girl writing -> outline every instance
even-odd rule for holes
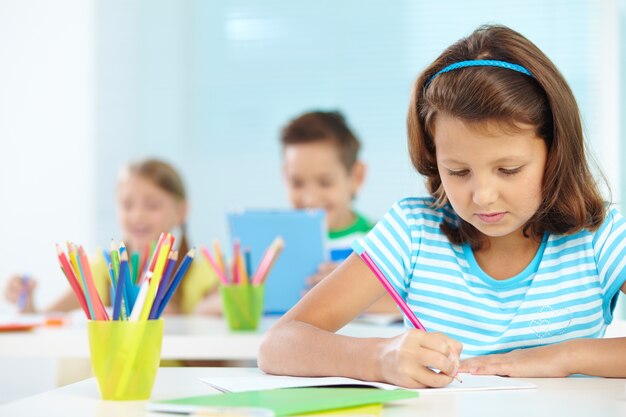
[[[573,94],[557,68],[533,43],[515,31],[503,26],[485,26],[446,49],[416,80],[408,114],[408,147],[414,167],[425,177],[430,197],[400,199],[366,237],[353,243],[354,253],[274,325],[261,346],[259,365],[264,371],[275,374],[318,376],[338,375],[411,387],[447,385],[458,372],[534,377],[557,377],[578,373],[611,377],[626,377],[626,338],[602,339],[620,291],[626,291],[626,223],[618,211],[605,205],[586,161],[580,115]],[[351,338],[333,333],[386,293],[359,255],[368,254],[429,332],[412,329],[394,338]]]

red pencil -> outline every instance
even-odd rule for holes
[[[85,313],[88,319],[91,319],[85,296],[73,270],[65,253],[58,244],[56,245],[57,251],[57,255],[61,265],[61,268],[65,275],[76,296],[81,307]]]

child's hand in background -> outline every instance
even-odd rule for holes
[[[380,363],[380,373],[384,381],[397,385],[409,388],[430,387],[440,387],[448,385],[457,373],[459,368],[459,358],[463,347],[461,343],[441,333],[432,333],[416,330],[409,331],[393,338],[384,340],[387,345],[383,348]],[[439,373],[430,368],[439,369]]]
[[[30,313],[34,312],[33,293],[37,283],[32,278],[24,279],[24,275],[14,275],[9,278],[5,287],[5,297],[7,301],[18,306],[19,311],[25,313]]]
[[[334,262],[326,262],[319,265],[318,270],[315,274],[306,279],[306,283],[310,289],[316,285],[323,279],[336,269],[340,263]]]
[[[461,363],[460,372],[465,372],[477,375],[495,375],[515,377],[565,377],[571,374],[567,370],[568,356],[562,350],[564,344],[556,344],[540,347],[514,350],[510,352],[502,354],[495,354],[475,357],[463,360]]]

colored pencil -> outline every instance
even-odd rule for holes
[[[233,247],[232,270],[232,278],[233,284],[239,284],[241,280],[239,267],[240,265],[239,261],[240,253],[240,244],[239,239],[235,239],[233,243]]]
[[[246,273],[251,280],[252,276],[252,266],[251,255],[251,251],[249,247],[244,248],[244,258]]]
[[[278,257],[284,246],[284,240],[279,236],[270,244],[259,264],[252,280],[252,285],[258,285],[263,284],[267,278],[272,267]]]
[[[81,272],[84,276],[87,287],[89,290],[89,296],[91,299],[94,310],[96,320],[108,320],[109,318],[104,306],[95,286],[88,259],[83,247],[79,245],[78,252],[78,264]]]
[[[116,278],[115,280],[110,253],[103,249],[101,252],[105,261],[105,262],[107,269],[107,276],[108,274],[109,281],[111,288],[111,292],[113,295],[115,290],[115,286]]]
[[[236,259],[237,263],[237,267],[239,272],[240,284],[245,285],[249,284],[249,278],[245,262],[244,255],[239,247],[238,255]]]
[[[394,301],[414,327],[419,330],[427,331],[426,329],[409,307],[405,301],[398,293],[379,268],[373,261],[367,252],[363,251],[360,257],[366,264],[393,299]]]
[[[70,242],[67,243],[70,261],[74,267],[74,271],[79,280],[78,282],[80,283],[82,292],[84,293],[85,299],[88,307],[89,313],[89,319],[95,320],[96,318],[95,309],[91,298],[89,294],[89,289],[86,282],[85,278],[79,264],[78,258],[75,246]]]
[[[218,267],[225,276],[226,273],[224,261],[224,260],[219,242],[220,241],[214,240],[213,245],[215,253],[215,257],[217,264]]]
[[[57,251],[57,256],[60,262],[61,268],[78,300],[79,304],[86,315],[88,319],[96,318],[90,315],[90,311],[87,304],[83,291],[79,283],[65,253],[57,243],[56,247]]]
[[[388,280],[384,274],[377,265],[371,258],[367,252],[363,251],[360,256],[361,258],[373,273],[408,319],[417,330],[427,331],[427,330],[413,312],[405,301],[399,294]],[[454,379],[460,382],[462,382],[461,378],[457,375],[453,375]]]
[[[119,276],[117,282],[115,294],[115,298],[113,304],[113,320],[119,320],[121,315],[122,305],[122,301],[124,297],[124,288],[125,284],[129,281],[130,272],[129,270],[128,255],[126,251],[123,251],[120,256],[120,265]]]
[[[217,276],[223,285],[228,285],[229,281],[224,274],[224,270],[219,267],[216,261],[206,247],[201,247],[201,251],[207,260]]]
[[[156,262],[150,280],[147,297],[144,303],[139,320],[147,320],[149,316],[157,291],[160,282],[163,275],[172,243],[172,236],[168,234],[160,246],[155,254]]]
[[[140,254],[137,252],[133,252],[131,256],[131,277],[133,284],[135,284],[137,280],[138,272],[139,274],[140,262]]]
[[[18,300],[18,308],[21,313],[25,310],[29,295],[29,291],[30,277],[27,275],[23,275],[21,278],[21,285],[20,292]]]
[[[112,239],[111,243],[110,248],[111,263],[113,268],[114,278],[115,279],[114,284],[116,284],[119,276],[120,262],[120,258],[118,250],[114,241]]]
[[[160,317],[167,304],[175,292],[185,274],[191,265],[193,261],[195,254],[195,248],[192,248],[186,255],[181,263],[181,264],[176,272],[168,289],[160,304],[157,314],[156,318]]]
[[[170,282],[176,263],[178,257],[178,253],[175,249],[169,254],[166,268],[160,283],[149,314],[149,319],[156,319],[160,305],[166,293],[169,286]]]

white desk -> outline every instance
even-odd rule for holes
[[[256,360],[263,333],[275,322],[276,318],[263,318],[259,329],[255,332],[235,332],[229,331],[224,320],[220,318],[181,316],[167,316],[165,320],[165,326],[161,357],[163,359],[213,360]],[[0,357],[23,358],[89,358],[89,349],[85,321],[74,324],[58,327],[40,327],[31,331],[0,333]],[[339,332],[343,334],[360,337],[391,337],[403,332],[402,325],[385,326],[351,323]]]
[[[90,363],[86,323],[82,317],[78,316],[78,320],[73,324],[60,327],[42,327],[26,332],[0,332],[0,404],[12,400],[87,378],[92,376]],[[275,322],[276,318],[263,318],[259,331],[253,332],[230,332],[223,319],[217,318],[182,316],[166,316],[161,359],[206,360],[222,361],[226,360],[239,361],[245,366],[255,365],[263,333]],[[340,331],[353,336],[368,337],[374,336],[385,337],[395,336],[403,331],[402,325],[384,326],[353,323]],[[38,378],[33,382],[29,382],[31,378]]]
[[[557,416],[578,417],[600,416],[605,417],[626,416],[626,404],[625,379],[581,378],[557,379],[523,379],[538,385],[536,390],[464,392],[438,393],[434,391],[404,402],[385,406],[382,417],[406,417],[410,416],[431,417],[474,416],[486,417],[493,416],[502,417]],[[0,415],[9,417],[30,416],[62,417],[155,416],[162,414],[148,413],[144,410],[145,402],[113,402],[100,400],[96,382],[94,378],[16,401],[0,407]],[[202,376],[221,375],[232,375],[243,376],[252,371],[248,368],[160,368],[152,397],[152,399],[163,399],[205,394],[213,391],[197,379]]]

